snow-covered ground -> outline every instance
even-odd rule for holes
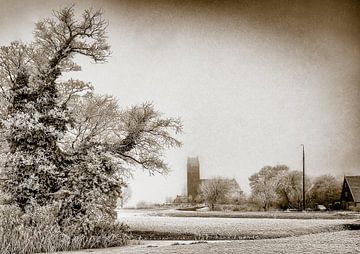
[[[124,211],[119,213],[118,217],[119,221],[123,222],[129,225],[131,230],[140,231],[150,231],[176,233],[186,233],[195,234],[200,236],[209,234],[247,236],[253,235],[259,237],[263,236],[268,237],[275,236],[277,237],[299,235],[309,233],[323,232],[330,228],[347,223],[352,220],[336,219],[332,220],[324,219],[279,219],[257,218],[222,218],[200,217],[178,217],[166,216],[166,212],[159,216],[153,216],[153,213],[145,211]]]
[[[156,247],[156,245],[144,245],[130,246],[93,250],[86,250],[74,252],[61,252],[61,254],[86,254],[90,253],[97,254],[180,254],[206,254],[225,253],[229,254],[242,253],[257,253],[261,254],[270,253],[291,253],[295,254],[312,253],[360,253],[360,231],[341,231],[337,232],[333,232],[305,235],[301,236],[276,239],[250,240],[241,240],[229,242],[213,243],[205,243],[186,245],[182,245],[162,246]]]
[[[213,241],[180,241],[176,240],[170,241],[133,241],[133,245],[121,247],[102,249],[97,249],[67,252],[55,252],[63,254],[133,254],[170,254],[175,253],[190,254],[241,253],[351,253],[360,253],[360,231],[341,230],[341,224],[354,222],[354,220],[334,219],[290,219],[248,218],[172,217],[170,215],[171,211],[162,212],[160,217],[158,211],[150,211],[128,210],[119,213],[119,220],[128,224],[132,230],[138,230],[181,233],[191,233],[199,235],[210,234],[253,235],[260,236],[255,240]],[[274,235],[282,238],[270,239],[263,239]]]

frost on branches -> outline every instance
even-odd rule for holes
[[[85,10],[81,19],[76,20],[73,8],[66,8],[54,13],[54,17],[37,23],[34,33],[34,42],[27,44],[16,42],[0,48],[1,139],[2,145],[1,155],[3,176],[8,180],[2,181],[1,188],[9,197],[8,203],[17,205],[25,212],[32,207],[52,204],[58,208],[58,223],[63,226],[76,222],[83,224],[82,233],[87,231],[91,226],[91,221],[102,219],[115,220],[114,210],[126,177],[132,167],[140,166],[152,172],[166,173],[168,169],[163,159],[164,149],[181,145],[173,136],[182,130],[180,119],[165,118],[148,103],[123,110],[119,108],[117,101],[113,97],[94,94],[91,85],[78,80],[64,80],[60,78],[64,72],[78,71],[82,69],[74,61],[75,55],[85,55],[95,62],[104,62],[109,54],[109,46],[106,41],[106,24],[100,11]]]

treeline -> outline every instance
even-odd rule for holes
[[[248,201],[259,206],[259,208],[266,210],[274,208],[288,209],[286,208],[302,209],[303,181],[302,171],[290,170],[288,166],[284,165],[277,165],[275,166],[265,166],[258,172],[252,175],[249,179],[251,190],[251,194]],[[305,177],[305,190],[306,208],[312,209],[318,204],[324,205],[327,209],[334,209],[334,203],[340,199],[341,191],[341,181],[330,175],[322,175],[314,178]]]
[[[219,210],[223,209],[228,210],[254,211],[276,209],[294,209],[298,210],[302,209],[303,195],[303,178],[302,171],[290,170],[288,166],[284,165],[277,165],[275,166],[266,166],[262,168],[256,173],[249,177],[251,193],[247,196],[237,184],[235,180],[217,177],[208,180],[200,184],[197,197],[195,202],[199,204],[204,203],[212,210]],[[341,193],[342,182],[338,179],[331,175],[323,175],[316,177],[305,177],[305,189],[306,209],[316,209],[318,205],[324,205],[328,210],[339,209],[339,201]],[[174,203],[195,203],[186,197],[180,200],[178,196]]]

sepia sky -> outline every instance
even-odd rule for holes
[[[123,107],[151,100],[161,112],[168,116],[182,117],[184,126],[184,134],[179,137],[184,143],[183,147],[169,151],[166,155],[172,171],[168,176],[150,176],[139,168],[131,182],[133,197],[130,204],[136,204],[139,200],[162,201],[167,197],[185,192],[186,160],[187,156],[199,156],[202,179],[216,176],[235,177],[244,191],[249,192],[248,177],[265,165],[286,164],[292,169],[301,169],[301,144],[305,144],[307,169],[309,175],[331,174],[338,175],[360,173],[360,1],[224,1],[217,0],[197,1],[60,1],[39,0],[29,1],[10,1],[0,0],[0,44],[5,45],[14,40],[31,41],[35,21],[51,16],[51,11],[75,2],[77,11],[90,7],[103,9],[109,22],[108,34],[113,53],[107,63],[100,65],[91,64],[87,59],[79,59],[84,71],[76,76],[93,83],[97,92],[115,95]]]

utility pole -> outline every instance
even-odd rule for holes
[[[306,208],[306,204],[305,189],[305,153],[304,144],[301,144],[301,145],[303,148],[303,192],[302,196],[303,194],[303,200],[302,209],[304,212]]]

